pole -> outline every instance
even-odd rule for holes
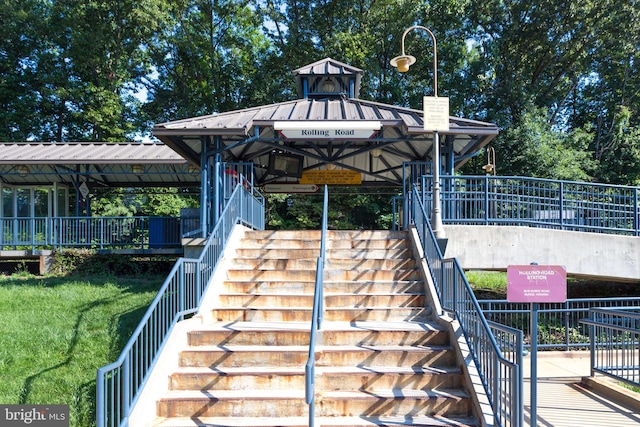
[[[434,131],[434,137],[432,154],[433,160],[433,183],[432,202],[433,206],[432,213],[432,227],[434,234],[437,239],[444,239],[446,237],[442,221],[440,191],[440,164],[439,135],[437,131]]]
[[[531,303],[531,364],[530,385],[531,389],[530,404],[530,426],[534,427],[537,426],[537,347],[538,325],[538,317],[539,303]]]

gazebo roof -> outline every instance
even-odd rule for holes
[[[216,140],[224,146],[223,161],[252,162],[256,165],[256,181],[258,185],[273,182],[296,182],[296,177],[271,174],[268,166],[273,151],[304,157],[303,165],[305,171],[317,169],[345,169],[362,173],[362,185],[400,185],[403,178],[402,167],[404,162],[426,161],[430,159],[434,137],[432,132],[424,130],[423,111],[357,99],[362,71],[330,58],[294,70],[301,98],[291,101],[157,124],[152,131],[154,135],[190,162],[200,165],[203,147],[213,147]],[[499,132],[495,124],[449,116],[449,131],[439,133],[444,152],[454,153],[453,163],[456,168],[465,163],[471,154],[483,149]],[[371,130],[370,134],[351,132],[357,128]],[[327,137],[325,130],[335,132]]]

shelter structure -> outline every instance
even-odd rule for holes
[[[90,215],[89,209],[81,204],[96,187],[193,187],[201,189],[200,223],[204,235],[215,224],[229,186],[235,176],[249,172],[251,185],[269,192],[307,192],[323,184],[401,187],[409,177],[405,165],[415,162],[422,164],[430,162],[434,138],[432,132],[424,129],[424,111],[359,99],[363,70],[329,58],[293,70],[299,98],[291,101],[157,124],[152,132],[163,143],[4,143],[0,155],[0,190],[3,196],[1,217],[45,217]],[[440,134],[442,174],[451,174],[489,143],[499,132],[495,124],[449,116],[449,130]]]
[[[200,187],[200,170],[162,143],[31,143],[20,143],[2,143],[0,151],[0,189],[3,199],[1,217],[42,217],[79,216],[87,209],[85,201],[95,188],[126,187]]]
[[[360,99],[359,95],[363,70],[329,58],[321,60],[294,70],[299,99],[291,101],[157,124],[153,129],[153,134],[187,160],[201,168],[203,187],[202,206],[215,205],[221,184],[215,183],[224,162],[249,162],[253,164],[255,185],[281,192],[295,192],[302,185],[334,184],[400,187],[406,179],[405,165],[410,162],[429,162],[432,153],[433,132],[424,130],[424,111],[416,110]],[[495,124],[449,116],[449,132],[440,132],[442,174],[451,174],[489,143],[499,132]],[[215,208],[210,218],[202,218],[203,222],[215,223]]]

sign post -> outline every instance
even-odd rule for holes
[[[565,302],[567,294],[566,277],[566,270],[564,266],[550,265],[538,265],[533,263],[529,265],[516,265],[508,266],[507,273],[507,301],[512,302],[529,302],[531,306],[531,373],[530,377],[531,395],[530,426],[537,426],[537,347],[539,302]]]

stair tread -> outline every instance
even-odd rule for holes
[[[421,351],[450,350],[454,347],[443,345],[385,345],[363,344],[361,345],[316,345],[316,352],[325,352],[364,351],[376,351],[380,352],[385,351]],[[223,352],[286,352],[308,352],[309,345],[285,345],[281,346],[267,345],[245,345],[225,344],[223,345],[205,345],[189,347],[185,351],[212,352],[218,351]]]
[[[240,390],[170,390],[160,399],[164,401],[173,400],[199,400],[203,399],[212,400],[233,400],[237,399],[246,400],[305,400],[305,389],[295,390],[278,390],[242,389]],[[323,399],[358,400],[383,399],[414,399],[419,400],[439,398],[455,398],[460,399],[470,397],[465,391],[458,389],[369,389],[365,391],[356,390],[340,391],[316,390],[316,394]]]
[[[374,366],[370,367],[356,366],[316,366],[315,370],[317,375],[328,374],[348,374],[352,373],[369,374],[440,374],[461,373],[460,369],[455,367],[441,366],[426,366],[422,367],[416,366],[403,367],[391,366]],[[174,373],[187,375],[194,374],[216,374],[229,376],[234,375],[303,375],[305,371],[304,367],[279,367],[267,366],[265,367],[186,367],[178,368]]]
[[[445,330],[435,323],[423,322],[391,321],[356,321],[352,322],[342,321],[323,321],[322,326],[322,331],[394,331],[405,332],[409,331],[424,332],[438,332]],[[220,330],[229,331],[308,331],[310,330],[310,322],[276,322],[240,321],[238,322],[215,322],[197,329],[193,329],[193,332],[208,331],[216,331]]]
[[[288,306],[284,307],[278,306],[279,307],[257,306],[219,306],[215,307],[212,307],[212,310],[256,310],[279,311],[305,310],[312,311],[313,307],[311,306]],[[399,311],[407,309],[418,309],[422,310],[426,308],[422,305],[412,306],[387,306],[382,305],[378,306],[363,306],[359,307],[353,306],[340,306],[336,307],[330,306],[325,306],[325,311],[334,311],[357,310],[397,310]]]
[[[478,426],[477,421],[472,417],[453,417],[449,418],[438,416],[416,416],[410,417],[398,416],[376,417],[352,417],[315,417],[315,424],[320,427],[325,426],[345,426],[354,427],[385,426],[389,427],[410,426],[418,427],[422,426],[439,427],[459,427]],[[257,427],[263,426],[268,427],[308,427],[308,417],[221,417],[198,417],[194,418],[172,418],[160,420],[153,425],[157,427]]]
[[[324,292],[325,297],[333,297],[352,296],[356,297],[371,296],[424,296],[424,292],[416,291],[402,292],[328,292]],[[255,292],[251,293],[235,292],[221,292],[219,296],[243,296],[250,297],[263,296],[274,297],[289,296],[293,298],[298,297],[313,297],[314,293],[282,292]]]

